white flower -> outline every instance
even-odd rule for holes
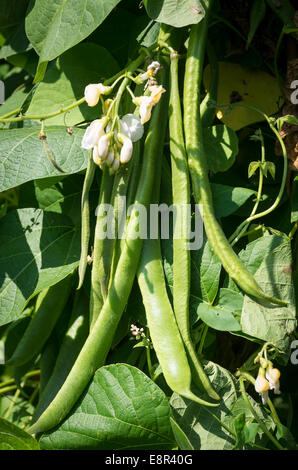
[[[262,401],[262,403],[265,405],[267,403],[268,397],[268,391],[270,387],[269,383],[263,375],[259,374],[256,380],[255,379],[255,384],[254,384],[256,392],[260,394]]]
[[[106,159],[108,155],[109,151],[110,141],[109,135],[107,134],[105,134],[101,136],[98,142],[97,149],[98,153],[98,157],[102,160]]]
[[[163,85],[153,85],[149,87],[149,89],[151,93],[151,97],[152,99],[154,104],[158,103],[161,97],[162,93],[164,93],[166,90],[161,86]]]
[[[148,78],[150,78],[156,75],[159,70],[161,66],[159,62],[157,61],[153,61],[147,68],[147,74]]]
[[[111,87],[105,86],[101,83],[97,83],[99,84],[90,84],[85,87],[84,94],[85,99],[88,105],[88,106],[92,107],[96,105],[99,101],[100,95],[110,93],[111,89]]]
[[[133,144],[130,138],[126,137],[123,140],[123,144],[120,153],[120,162],[124,164],[124,163],[128,163],[131,158],[133,151]]]
[[[134,103],[140,106],[139,111],[139,112],[141,119],[141,124],[143,124],[150,120],[153,106],[158,103],[160,99],[162,94],[166,91],[161,85],[154,85],[149,87],[151,94],[150,96],[143,96],[135,98]]]
[[[274,390],[275,395],[276,394],[280,394],[280,386],[279,379],[281,374],[280,373],[279,369],[275,368],[269,368],[266,372],[266,378],[268,381],[269,382],[270,390]]]
[[[136,116],[133,114],[125,114],[120,121],[121,132],[125,135],[130,138],[132,142],[135,142],[141,139],[143,135],[144,131],[144,127],[141,123],[140,119]]]
[[[100,138],[104,133],[104,128],[106,124],[106,119],[99,119],[92,121],[92,122],[86,129],[82,140],[81,147],[88,150],[93,148],[98,142]]]

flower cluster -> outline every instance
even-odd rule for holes
[[[280,385],[279,380],[281,375],[279,369],[273,367],[272,361],[267,361],[267,364],[262,364],[259,370],[258,375],[255,381],[255,388],[256,392],[260,394],[263,404],[266,404],[268,399],[268,394],[269,390],[273,390],[275,394],[280,394]]]
[[[147,90],[143,96],[135,97],[129,88],[127,87],[132,96],[132,101],[137,107],[134,114],[127,114],[120,118],[114,108],[119,108],[119,98],[116,107],[114,104],[118,98],[102,100],[102,96],[110,94],[119,79],[116,80],[112,86],[106,86],[101,83],[87,85],[84,94],[85,100],[88,105],[92,107],[96,106],[101,98],[104,117],[95,120],[88,126],[83,137],[81,146],[85,149],[92,150],[94,162],[101,168],[107,166],[114,172],[118,170],[121,164],[125,164],[129,162],[133,153],[133,143],[142,138],[144,131],[143,125],[150,120],[152,109],[159,101],[165,90],[160,84],[159,86],[154,78],[160,68],[159,62],[154,61],[147,67],[147,71],[139,75],[134,79],[129,77],[137,83],[143,83],[146,79],[148,81],[145,87]]]
[[[144,328],[140,328],[133,324],[132,324],[130,329],[132,336],[133,336],[138,340],[142,339],[140,338],[145,338],[146,336],[144,332]]]

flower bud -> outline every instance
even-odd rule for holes
[[[102,160],[104,160],[107,158],[109,150],[110,143],[110,139],[108,134],[105,134],[101,136],[98,142],[97,149],[99,158]]]
[[[133,149],[133,145],[131,139],[130,140],[127,136],[124,140],[120,153],[120,162],[123,164],[128,163],[130,160],[132,155]]]
[[[274,390],[275,395],[280,393],[279,387],[280,389],[280,382],[279,384],[280,374],[281,376],[279,369],[275,368],[268,368],[266,372],[266,378],[268,381],[270,386],[270,390]]]
[[[84,92],[85,99],[88,105],[88,106],[92,107],[96,105],[98,103],[100,96],[100,90],[99,90],[97,85],[95,84],[90,84],[86,86]]]
[[[261,370],[256,380],[255,381],[255,388],[256,392],[260,394],[262,401],[262,403],[265,405],[267,403],[268,397],[268,391],[270,387],[269,383],[266,379],[263,374],[263,370]]]

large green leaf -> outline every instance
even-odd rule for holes
[[[227,171],[235,162],[235,158],[238,153],[238,138],[236,132],[232,129],[224,125],[216,125],[204,130],[204,143],[208,164],[209,170],[214,173]]]
[[[40,127],[34,127],[30,128],[26,128],[6,130],[1,130],[0,151],[1,160],[0,167],[0,192],[31,180],[39,178],[44,178],[61,174],[52,164],[49,160],[44,148],[43,142],[38,138],[40,131]],[[48,127],[46,131],[48,147],[49,147],[53,158],[66,174],[70,174],[78,172],[86,168],[88,152],[81,149],[81,140],[85,130],[79,129],[75,129],[73,135],[68,134],[65,127]]]
[[[241,318],[242,331],[246,334],[250,335],[262,340],[272,342],[279,348],[289,354],[290,341],[296,326],[296,317],[294,288],[292,278],[292,257],[290,240],[276,235],[264,237],[249,244],[241,257],[246,260],[246,265],[254,274],[256,280],[267,295],[273,295],[288,302],[288,307],[281,307],[270,305],[262,305],[245,295]]]
[[[115,60],[105,48],[93,43],[84,43],[78,45],[65,53],[58,60],[56,65],[49,69],[46,73],[43,82],[39,84],[38,88],[34,95],[27,112],[28,115],[35,115],[46,114],[57,111],[60,107],[65,107],[70,105],[78,99],[82,98],[84,93],[84,89],[87,84],[100,82],[109,77],[114,75],[119,69]],[[48,120],[49,125],[66,125],[71,126],[85,120],[91,120],[97,118],[100,112],[99,106],[92,108],[88,107],[86,103],[82,103],[79,107],[75,107],[64,115],[58,115]]]
[[[0,270],[1,274],[0,285],[0,325],[18,319],[28,299],[43,289],[57,283],[64,278],[77,267],[80,251],[80,239],[79,234],[68,217],[36,209],[20,209],[9,213],[2,220],[0,231]]]
[[[140,370],[125,364],[119,364],[103,367],[97,371],[83,398],[67,419],[53,432],[44,434],[41,440],[41,448],[46,449],[115,450],[154,449],[171,449],[175,445],[170,423],[170,408],[167,398],[159,387],[154,383]]]
[[[36,440],[30,435],[5,419],[0,418],[0,450],[38,450],[39,446]]]
[[[32,0],[29,6],[29,11],[27,15],[25,24],[27,36],[40,57],[40,63],[46,62],[55,58],[84,39],[101,24],[120,0],[86,0],[82,2],[75,0],[54,0],[50,2],[47,0]]]
[[[144,0],[144,4],[148,14],[151,18],[158,22],[167,24],[176,27],[183,27],[192,24],[198,23],[204,17],[205,13],[202,3],[198,0],[192,0],[191,2],[188,0]]]

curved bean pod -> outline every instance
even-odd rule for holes
[[[142,255],[138,273],[138,280],[145,307],[147,320],[153,345],[166,381],[170,388],[175,392],[184,397],[206,406],[218,406],[218,404],[213,404],[201,399],[191,392],[191,373],[183,343],[167,293],[162,264],[159,240],[152,239],[144,242]]]
[[[287,305],[285,302],[265,294],[258,285],[253,276],[247,269],[231,247],[226,237],[215,216],[212,204],[212,197],[208,175],[207,159],[204,148],[204,144],[202,124],[200,116],[200,90],[207,32],[207,17],[199,23],[192,26],[188,50],[185,73],[184,90],[184,121],[185,137],[189,168],[192,180],[195,199],[200,209],[201,215],[203,219],[207,236],[212,247],[226,271],[245,293],[253,297],[258,299],[282,306]]]
[[[218,400],[219,396],[213,389],[197,357],[192,341],[190,332],[189,317],[190,275],[190,251],[188,247],[189,230],[188,229],[187,218],[183,213],[183,208],[189,207],[190,201],[190,189],[188,173],[187,159],[184,142],[181,111],[178,80],[178,54],[171,54],[171,71],[170,114],[169,119],[172,178],[173,204],[177,209],[176,220],[174,228],[173,245],[173,298],[174,310],[178,326],[193,369],[195,382],[199,389],[206,391],[210,397]],[[182,232],[178,234],[178,230]]]

